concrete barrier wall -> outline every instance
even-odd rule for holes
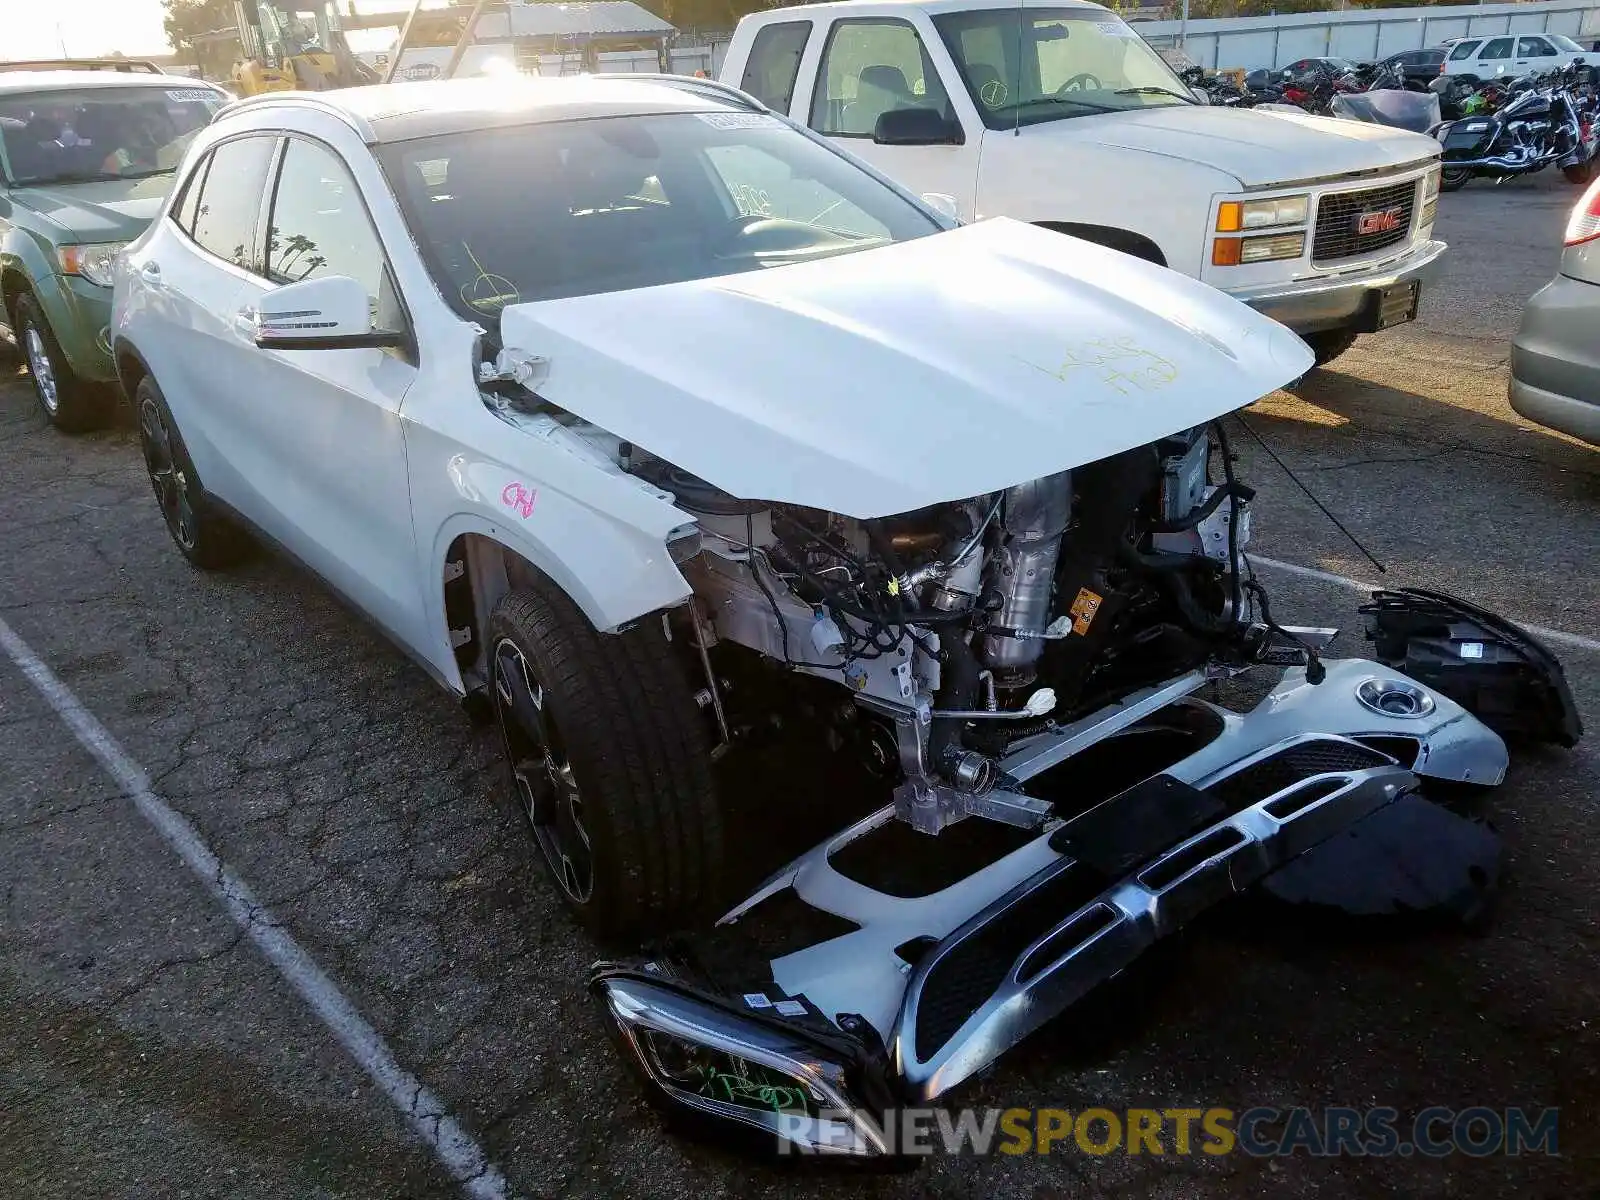
[[[1188,55],[1205,67],[1277,68],[1304,57],[1333,56],[1369,61],[1403,50],[1433,47],[1448,38],[1516,32],[1551,32],[1576,38],[1583,33],[1600,38],[1600,0],[1544,0],[1532,3],[1397,9],[1372,9],[1189,21],[1184,46]],[[1133,27],[1156,47],[1176,46],[1182,27],[1178,21],[1138,22]]]
[[[1600,0],[1537,0],[1527,3],[1395,9],[1368,9],[1189,21],[1184,46],[1188,55],[1206,68],[1278,68],[1304,57],[1335,56],[1366,61],[1399,51],[1434,46],[1448,38],[1524,31],[1558,33],[1580,39],[1587,48],[1591,39],[1600,38]],[[671,48],[672,71],[690,76],[700,69],[715,78],[720,72],[729,43],[718,39],[707,44]],[[655,54],[647,52],[601,53],[602,70],[623,73],[654,73],[660,70]],[[1138,21],[1132,26],[1153,45],[1164,48],[1178,45],[1182,25],[1176,21]],[[510,45],[480,44],[470,49],[461,69],[466,74],[492,57],[514,58]],[[538,61],[541,75],[559,75],[581,71],[581,61],[577,55],[542,55]],[[403,66],[442,63],[450,56],[446,48],[408,50]]]

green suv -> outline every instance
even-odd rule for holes
[[[8,71],[0,63],[0,335],[9,330],[27,362],[40,406],[49,422],[68,432],[92,428],[104,418],[116,376],[108,344],[114,260],[119,251],[142,232],[157,213],[190,140],[230,98],[222,89],[180,76],[84,71]]]

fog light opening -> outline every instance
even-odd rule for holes
[[[1357,687],[1357,699],[1367,708],[1386,717],[1405,719],[1425,717],[1434,711],[1434,699],[1426,689],[1408,680],[1374,678],[1365,681]]]

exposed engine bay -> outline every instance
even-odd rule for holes
[[[874,770],[898,769],[897,809],[901,818],[928,834],[972,814],[1032,828],[1047,819],[1049,807],[1020,793],[1001,765],[1011,748],[1140,690],[1188,672],[1243,667],[1271,653],[1280,664],[1315,664],[1315,646],[1244,617],[1260,587],[1244,577],[1252,491],[1235,479],[1220,422],[1001,491],[891,517],[861,521],[811,509],[738,500],[655,459],[631,462],[631,471],[667,492],[699,521],[700,551],[682,564],[698,602],[693,636],[708,652],[721,641],[754,650],[784,667],[842,683],[875,721],[866,756]],[[716,673],[708,671],[708,690],[720,687]]]

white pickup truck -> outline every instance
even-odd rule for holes
[[[967,222],[1003,214],[1124,250],[1204,280],[1299,332],[1323,364],[1348,348],[1358,335],[1411,319],[1447,246],[1432,236],[1439,183],[1439,143],[1425,136],[1372,124],[1291,113],[1206,106],[1185,86],[1155,51],[1113,12],[1082,0],[850,0],[754,13],[738,23],[720,78],[849,150],[882,172]]]

